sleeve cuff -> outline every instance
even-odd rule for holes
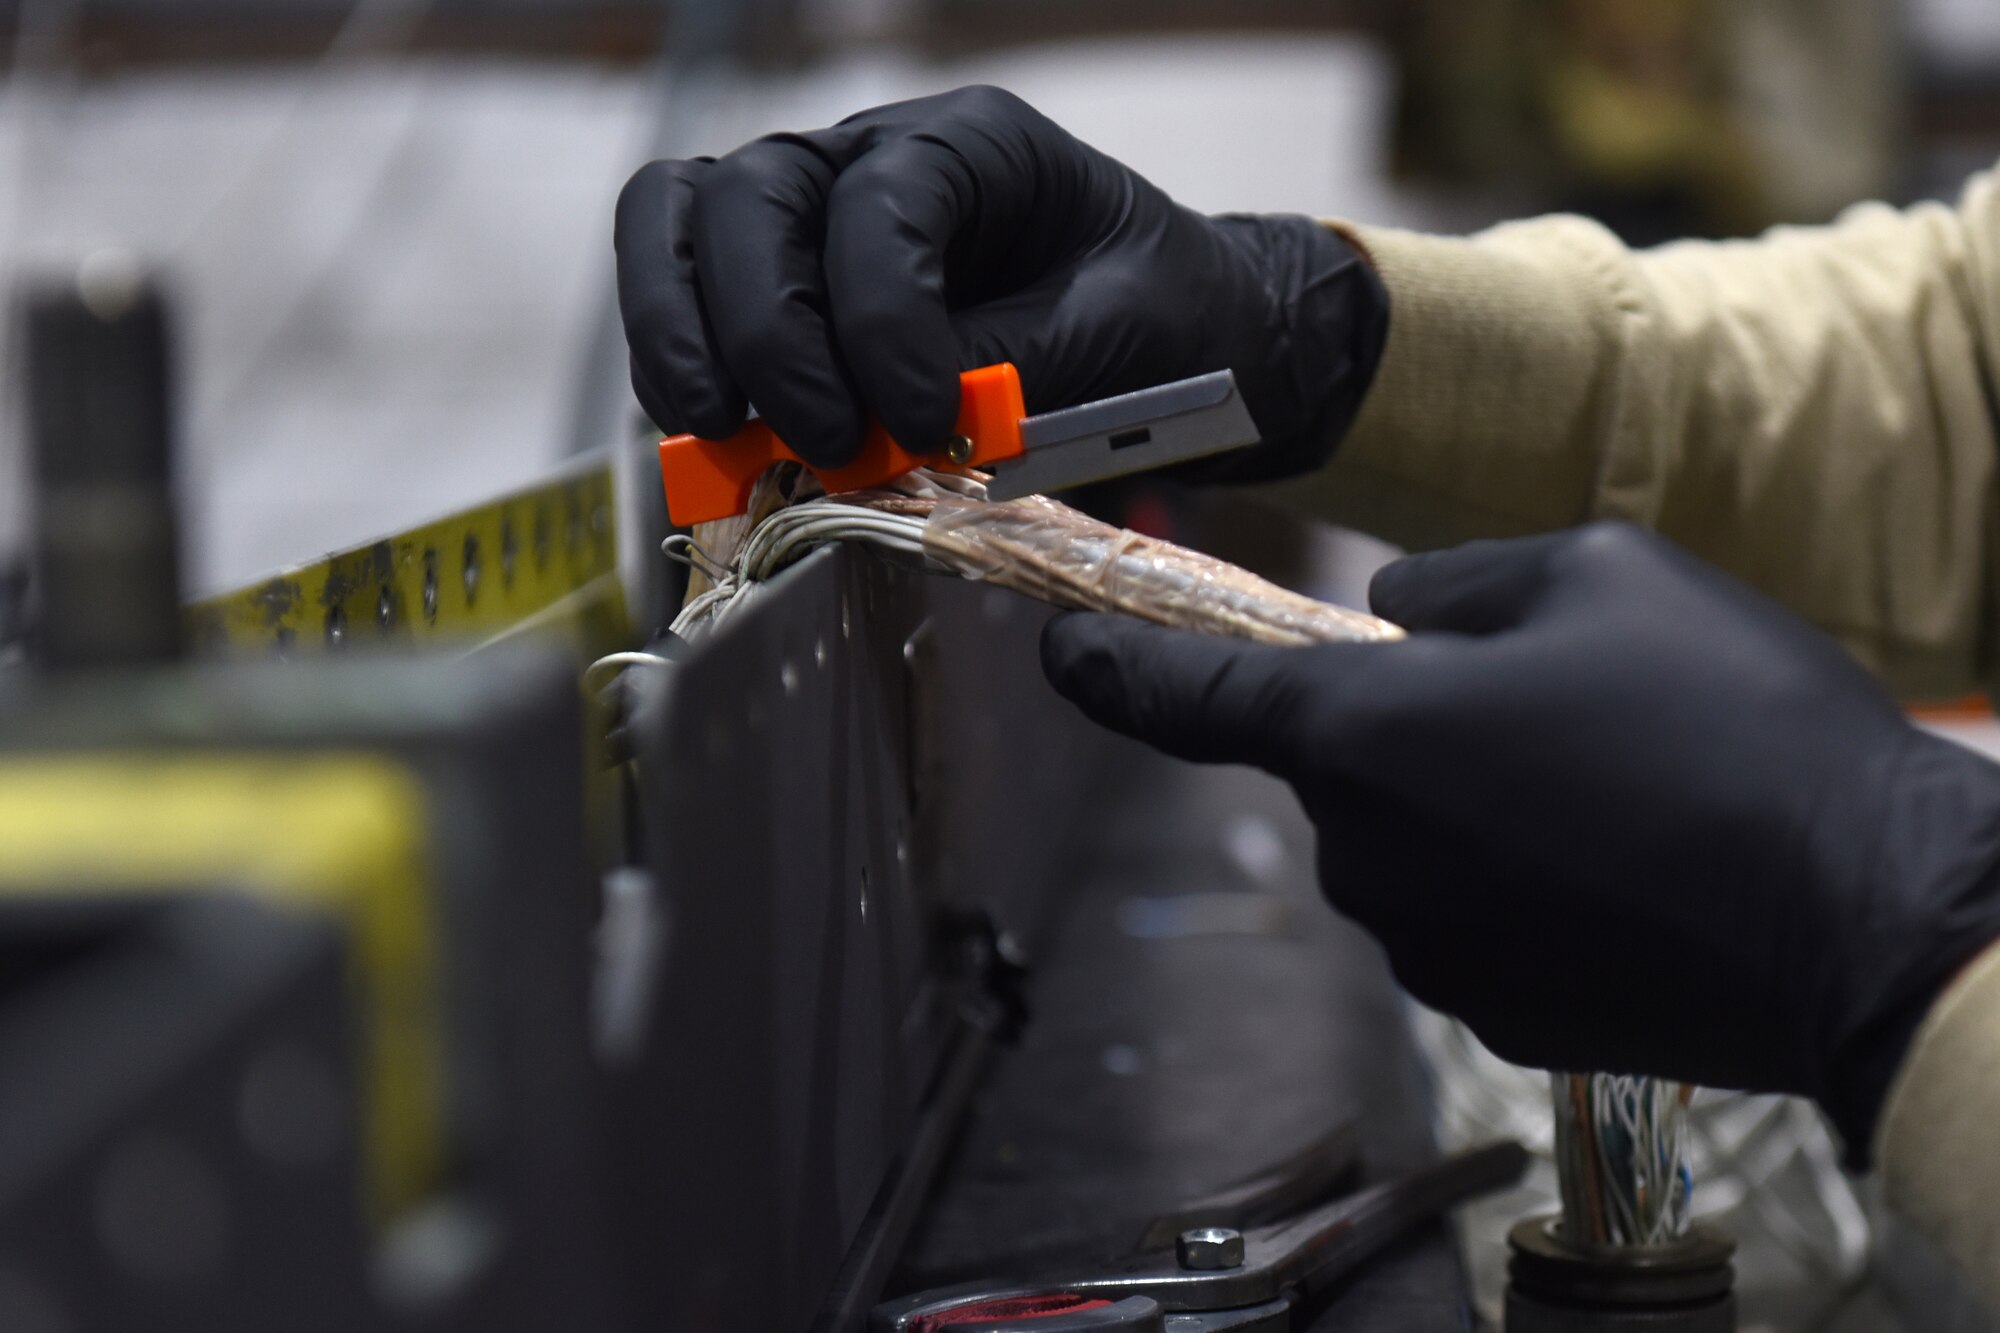
[[[1373,385],[1333,463],[1281,497],[1416,549],[1482,536],[1504,536],[1565,526],[1590,516],[1602,491],[1626,386],[1614,371],[1624,338],[1627,253],[1609,233],[1582,218],[1551,217],[1504,225],[1474,237],[1439,236],[1335,220],[1325,222],[1375,269],[1389,295],[1389,333]]]
[[[1994,1191],[1993,1166],[2000,1161],[2000,944],[1995,944],[1968,965],[1931,1008],[1890,1088],[1875,1138],[1874,1153],[1888,1204],[1955,1264],[1986,1299],[2000,1307],[2000,1196]]]

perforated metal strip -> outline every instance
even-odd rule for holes
[[[618,572],[613,468],[601,457],[578,464],[541,484],[414,528],[278,572],[238,589],[194,602],[187,610],[190,641],[199,655],[211,658],[280,658],[376,648],[470,647],[533,627],[569,634],[586,651],[606,650],[624,636],[625,610]]]

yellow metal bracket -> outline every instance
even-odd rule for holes
[[[620,646],[627,625],[618,573],[615,489],[612,464],[600,455],[579,463],[546,482],[380,540],[364,543],[192,604],[187,611],[190,643],[203,658],[287,658],[370,648],[473,647],[524,631],[554,630],[592,654]]]
[[[329,750],[312,754],[119,752],[0,756],[0,895],[63,893],[109,894],[228,886],[301,911],[329,912],[347,923],[353,943],[352,970],[361,1011],[367,1204],[378,1220],[410,1205],[437,1184],[444,1166],[441,1004],[426,827],[428,804],[420,780],[386,755]]]

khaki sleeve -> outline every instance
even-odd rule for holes
[[[2000,1191],[1995,1188],[2000,1166],[2000,945],[1983,953],[1948,987],[1920,1028],[1890,1090],[1876,1133],[1874,1158],[1888,1205],[1956,1268],[1969,1285],[2000,1310]]]
[[[1657,529],[1829,629],[1906,698],[1957,694],[1994,676],[1996,368],[2000,368],[2000,188],[1980,175],[1954,206],[1858,207],[1827,227],[1777,229],[1753,241],[1682,243],[1634,253],[1595,223],[1564,215],[1504,225],[1466,239],[1334,223],[1373,259],[1392,297],[1391,329],[1375,385],[1338,457],[1320,474],[1280,487],[1280,497],[1415,549],[1618,517]]]

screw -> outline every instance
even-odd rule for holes
[[[325,639],[329,647],[336,648],[343,646],[345,637],[345,617],[340,607],[336,606],[329,609],[325,623]]]
[[[964,434],[954,434],[947,443],[945,452],[948,459],[955,464],[964,465],[971,461],[974,450],[974,441]]]
[[[480,580],[480,550],[477,535],[468,533],[464,542],[462,556],[462,579],[466,602],[469,606],[475,600]]]
[[[1243,1235],[1234,1229],[1222,1227],[1202,1227],[1184,1231],[1177,1238],[1176,1246],[1178,1261],[1183,1270],[1212,1271],[1240,1267],[1244,1261],[1245,1248]]]
[[[378,597],[377,616],[378,626],[385,630],[391,628],[394,618],[394,603],[389,588],[385,587],[380,592]]]
[[[437,553],[433,550],[426,550],[424,554],[424,571],[422,591],[422,603],[424,615],[427,621],[434,622],[437,616],[439,595],[438,586]]]

